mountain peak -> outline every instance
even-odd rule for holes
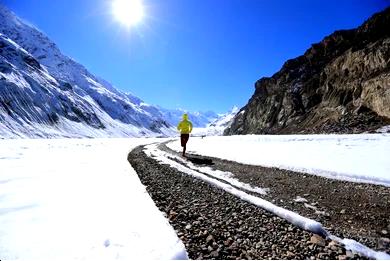
[[[127,94],[118,90],[106,81],[93,75],[83,66],[61,53],[56,44],[41,32],[35,28],[25,23],[5,7],[0,5],[0,31],[1,35],[0,64],[0,98],[1,136],[12,137],[82,137],[119,136],[151,136],[172,135],[174,132],[170,125],[163,119],[161,113],[150,106],[145,106],[142,100],[131,94]]]

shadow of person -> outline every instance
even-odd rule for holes
[[[214,165],[213,161],[212,160],[212,159],[196,157],[192,156],[188,156],[186,157],[188,161],[192,162],[193,164],[200,165]]]

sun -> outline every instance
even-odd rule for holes
[[[112,3],[112,13],[116,20],[125,26],[129,28],[134,26],[138,24],[143,20],[144,16],[144,7],[142,1],[143,0],[113,0]]]

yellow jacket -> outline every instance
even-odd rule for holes
[[[192,123],[188,120],[188,115],[186,114],[183,115],[183,120],[178,124],[177,129],[182,134],[188,134],[192,132],[193,127]]]

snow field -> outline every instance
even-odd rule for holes
[[[127,160],[127,153],[137,145],[155,142],[156,139],[62,139],[58,140],[0,140],[0,260],[30,259],[49,260],[90,259],[98,260],[127,259],[188,259],[183,245],[168,222],[158,210]]]
[[[266,167],[273,167],[349,181],[369,183],[390,186],[390,134],[361,134],[357,135],[254,135],[211,137],[200,138],[196,137],[191,137],[187,146],[187,152],[229,160],[251,165],[258,165]],[[182,151],[179,142],[171,142],[167,146],[176,151]]]

